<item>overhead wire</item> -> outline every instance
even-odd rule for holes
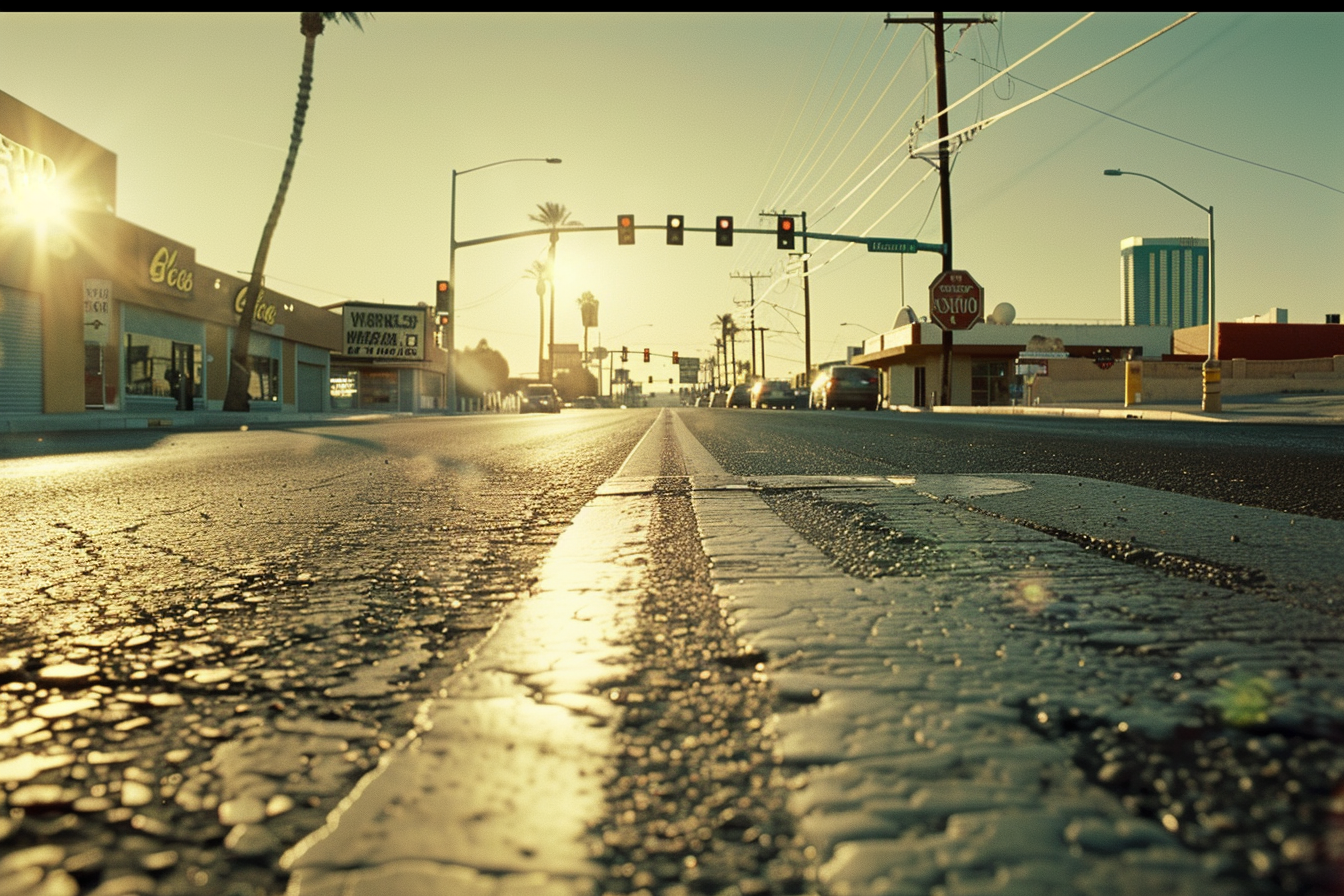
[[[849,108],[837,126],[831,130],[831,135],[825,145],[821,147],[807,172],[802,175],[801,180],[805,182],[811,178],[812,171],[821,163],[844,127],[868,88],[891,47],[895,37],[893,32],[882,53],[870,70],[868,76],[863,85],[854,96]],[[874,101],[873,107],[856,128],[845,148],[856,138],[863,125],[871,115],[881,97]],[[839,159],[845,149],[841,149],[838,153],[830,153],[830,163],[818,179],[824,178]],[[872,48],[876,45],[881,32],[877,32],[865,58],[872,52]],[[807,197],[813,191],[809,189],[798,202],[805,207]],[[851,83],[859,77],[860,69],[856,67]],[[846,96],[850,92],[847,87]]]
[[[830,114],[825,123],[815,129],[816,133],[809,147],[797,157],[792,173],[786,178],[777,193],[784,194],[789,192],[792,184],[800,175],[802,168],[813,154],[827,127],[836,114],[838,101],[834,105],[832,101],[839,86],[840,77],[849,68],[849,61],[853,56],[862,36],[862,29],[856,35],[845,60],[840,69],[822,109],[830,108]],[[776,200],[770,204],[774,207],[778,207],[782,197],[777,195]],[[849,91],[847,87],[841,98]]]
[[[1081,73],[1040,94],[1004,111],[980,120],[944,137],[937,138],[917,148],[914,152],[922,152],[937,148],[942,143],[955,141],[966,135],[982,130],[1043,99],[1056,93],[1118,60],[1164,34],[1193,17],[1196,13],[1192,12],[1103,61]],[[1025,57],[985,84],[993,83],[998,77],[1029,57]]]
[[[1342,189],[1300,174],[1242,157],[1176,136],[1074,99],[1060,92],[1055,92],[1055,97],[1119,122],[1199,150],[1276,173],[1301,180],[1337,193],[1344,193]],[[1043,91],[1047,89],[1017,76],[1016,80],[1034,89]],[[979,64],[993,69],[995,67],[980,60],[971,60]]]

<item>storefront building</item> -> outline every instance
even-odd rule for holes
[[[981,406],[1021,404],[1029,398],[1019,371],[1021,356],[1046,353],[1084,359],[1108,370],[1128,358],[1160,358],[1171,351],[1171,327],[1071,324],[998,324],[987,321],[954,334],[951,368],[951,404]],[[942,376],[942,329],[933,323],[921,322],[909,315],[911,322],[865,340],[862,353],[854,356],[851,363],[876,368],[885,373],[887,401],[892,405],[927,407],[945,403],[938,394]]]
[[[0,92],[0,415],[100,412],[148,414],[221,408],[226,390],[230,350],[246,281],[197,264],[194,248],[116,218],[116,155]],[[281,412],[330,410],[330,357],[342,347],[340,316],[268,290],[259,300],[249,341],[252,407],[272,407]]]

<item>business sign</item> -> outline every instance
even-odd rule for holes
[[[426,334],[428,330],[428,308],[424,306],[406,306],[347,304],[343,307],[343,354],[354,358],[390,361],[425,361]]]
[[[84,279],[84,342],[105,344],[109,342],[111,327],[111,298],[112,284],[110,280],[100,279]]]
[[[684,384],[695,384],[699,382],[700,363],[701,359],[697,357],[678,357],[679,377],[679,383]]]
[[[930,285],[930,318],[944,330],[966,330],[984,320],[984,300],[983,289],[968,272],[961,270],[951,270],[940,273]]]

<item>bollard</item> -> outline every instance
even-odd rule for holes
[[[1124,403],[1125,407],[1140,403],[1142,399],[1142,368],[1143,362],[1139,360],[1127,360],[1125,368],[1125,394]]]
[[[1216,359],[1208,359],[1203,366],[1203,392],[1202,411],[1207,412],[1221,412],[1221,362]]]

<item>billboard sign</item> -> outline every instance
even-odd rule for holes
[[[379,305],[350,303],[343,306],[343,342],[345,355],[368,360],[399,361],[425,361],[425,349],[429,310],[424,305],[412,306]]]

